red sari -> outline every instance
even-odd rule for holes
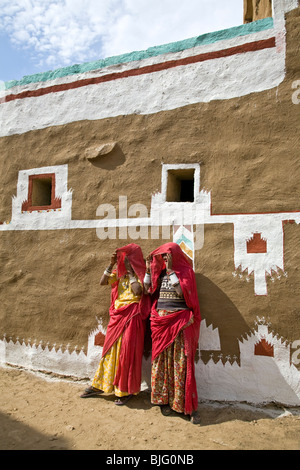
[[[201,317],[195,277],[191,264],[178,245],[174,243],[166,243],[151,253],[152,257],[151,268],[151,292],[158,296],[158,283],[160,274],[165,267],[165,263],[161,255],[164,253],[171,253],[172,257],[172,269],[176,274],[179,280],[183,295],[188,309],[173,312],[165,316],[160,316],[156,310],[157,298],[154,300],[151,311],[152,353],[152,361],[158,357],[163,351],[173,343],[184,326],[188,323],[192,316],[194,321],[192,324],[183,330],[185,354],[187,359],[185,387],[184,408],[184,413],[191,415],[193,411],[197,411],[198,403],[197,387],[195,377],[195,355],[198,343],[199,337]]]
[[[146,320],[150,312],[150,301],[149,296],[142,294],[141,299],[139,303],[134,303],[115,309],[115,301],[118,295],[118,282],[120,278],[126,274],[124,259],[126,255],[142,286],[145,273],[145,264],[141,248],[135,244],[130,244],[117,250],[117,270],[118,281],[113,284],[111,294],[111,305],[109,311],[110,317],[102,353],[103,358],[112,346],[122,334],[122,341],[118,368],[115,375],[114,384],[120,391],[130,394],[134,394],[140,392],[141,380],[141,370],[144,345],[144,341]]]

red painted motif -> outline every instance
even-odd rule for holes
[[[254,233],[252,238],[248,240],[247,241],[247,253],[267,253],[267,241],[261,237],[261,233]]]
[[[264,339],[261,339],[261,341],[255,345],[255,349],[254,354],[260,356],[265,356],[274,357],[274,347]]]
[[[99,346],[103,347],[105,339],[105,335],[103,333],[99,332],[98,334],[97,332],[97,336],[96,334],[94,340],[94,344],[95,346]]]

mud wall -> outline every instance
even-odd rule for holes
[[[296,8],[286,15],[286,48],[284,52],[284,65],[275,81],[284,71],[284,76],[275,87],[224,99],[214,99],[144,114],[133,113],[90,120],[86,119],[0,137],[0,218],[2,225],[0,248],[1,269],[0,276],[1,302],[0,314],[1,334],[15,343],[24,339],[27,344],[40,341],[72,350],[76,347],[87,351],[89,334],[99,329],[104,332],[107,323],[110,292],[99,284],[99,280],[114,249],[132,241],[129,237],[112,239],[100,240],[91,221],[99,220],[97,207],[106,203],[114,207],[118,219],[119,195],[126,196],[128,205],[143,204],[150,215],[153,208],[153,196],[162,193],[162,165],[200,165],[199,195],[204,198],[209,197],[204,223],[203,245],[194,251],[194,261],[203,326],[205,348],[199,350],[203,367],[212,361],[235,361],[241,366],[241,340],[252,336],[258,319],[289,345],[288,352],[290,362],[300,335],[299,312],[300,291],[299,256],[300,219],[299,186],[300,181],[299,156],[299,106],[292,101],[293,85],[300,77],[299,47],[300,33],[300,9]],[[67,167],[67,189],[72,196],[70,211],[63,224],[43,226],[41,230],[14,222],[12,198],[20,189],[19,173],[28,169]],[[239,255],[235,235],[242,224],[246,224],[250,233],[264,234],[263,229],[256,231],[256,220],[243,216],[259,215],[260,222],[267,213],[267,230],[272,231],[273,223],[282,228],[282,247],[278,248],[283,263],[265,272],[266,293],[258,296],[255,288],[255,272],[236,262]],[[149,228],[148,236],[134,241],[140,245],[145,256],[166,240],[160,226],[158,239],[151,239]],[[214,343],[212,330],[218,334],[219,344]],[[277,53],[282,54],[283,43],[277,43]],[[21,106],[22,99],[16,99],[14,105]]]

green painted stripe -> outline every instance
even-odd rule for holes
[[[9,89],[15,86],[25,85],[38,82],[43,82],[71,75],[79,74],[103,68],[108,66],[135,61],[157,56],[168,53],[175,53],[198,46],[211,44],[216,42],[250,34],[274,28],[273,27],[273,18],[267,18],[261,20],[227,29],[204,34],[199,36],[184,40],[159,46],[155,46],[143,51],[136,51],[95,61],[71,66],[55,70],[23,77],[20,81],[12,80],[4,83],[4,89]]]

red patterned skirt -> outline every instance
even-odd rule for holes
[[[169,405],[173,410],[180,413],[184,413],[185,397],[185,383],[186,377],[187,359],[185,354],[184,339],[182,330],[175,339],[175,341],[168,347],[152,362],[151,377],[151,403],[155,405]],[[163,316],[172,313],[165,310],[158,310],[158,315]]]

